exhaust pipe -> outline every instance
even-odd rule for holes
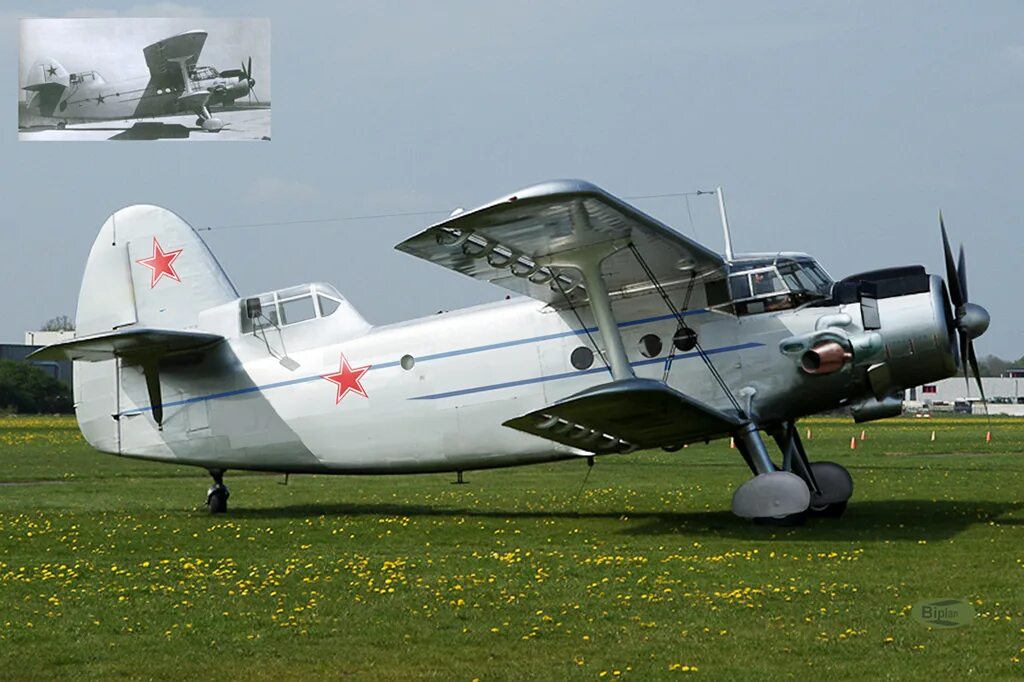
[[[836,341],[828,341],[819,344],[808,350],[801,356],[801,369],[808,374],[816,375],[829,374],[839,370],[852,359],[852,354]]]

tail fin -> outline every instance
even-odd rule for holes
[[[70,85],[69,74],[60,63],[53,59],[46,58],[35,62],[28,71],[25,90],[33,94],[28,102],[28,108],[31,113],[46,117],[60,117],[59,107]]]
[[[237,293],[211,252],[193,228],[175,213],[153,205],[136,205],[119,210],[107,219],[96,238],[87,262],[80,291],[76,318],[78,336],[104,335],[117,330],[118,344],[133,331],[151,335],[154,328],[166,334],[198,328],[200,311],[238,299]],[[128,407],[148,403],[155,405],[153,375],[147,377],[143,367],[134,366],[128,353],[117,359],[75,363],[74,381],[76,414],[84,436],[95,448],[109,452],[160,453],[166,451],[165,440],[171,437],[170,430],[161,433],[139,418],[129,424],[118,416]],[[174,387],[164,386],[164,400],[172,399]]]
[[[135,325],[168,329],[188,329],[197,327],[199,311],[237,299],[238,294],[213,255],[193,228],[175,213],[160,207],[149,205],[135,205],[120,210],[109,217],[102,227],[89,255],[78,300],[77,329],[80,335],[93,334]]]

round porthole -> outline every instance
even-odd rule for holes
[[[401,367],[405,370],[411,370],[415,364],[415,360],[413,356],[406,354],[401,357],[400,362]]]
[[[678,350],[685,352],[691,351],[696,347],[697,341],[697,335],[695,331],[688,327],[680,327],[675,334],[673,338],[673,343]]]
[[[640,350],[642,355],[647,358],[654,358],[661,354],[663,347],[660,337],[654,334],[647,334],[640,338]]]
[[[592,366],[594,359],[594,353],[590,348],[583,346],[577,348],[571,353],[570,360],[572,365],[579,370],[584,370],[589,368]]]

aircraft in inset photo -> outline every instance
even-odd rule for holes
[[[149,76],[107,81],[95,67],[72,72],[50,55],[38,57],[27,71],[22,89],[27,94],[19,109],[19,123],[20,139],[192,139],[191,132],[222,133],[229,139],[269,139],[269,100],[261,101],[256,92],[252,55],[238,56],[240,66],[219,70],[213,66],[199,64],[199,59],[208,38],[206,30],[188,30],[147,45],[140,50]],[[125,121],[130,127],[96,126],[97,122]],[[76,64],[88,65],[89,56],[84,54]],[[159,122],[136,122],[140,119],[165,119]],[[22,54],[25,61],[33,56]],[[62,131],[41,135],[45,131]]]

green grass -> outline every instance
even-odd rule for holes
[[[200,470],[144,463],[95,453],[82,442],[72,419],[0,419],[0,480],[21,483],[0,486],[0,679],[217,677],[230,679],[315,678],[397,679],[672,678],[690,673],[709,678],[1011,678],[1023,675],[1024,619],[1024,420],[994,419],[990,444],[984,419],[905,419],[867,425],[867,439],[851,452],[848,441],[862,429],[843,420],[809,420],[811,459],[831,459],[851,468],[857,488],[846,517],[783,529],[752,525],[729,514],[730,494],[749,474],[726,440],[678,451],[599,458],[580,497],[586,467],[584,461],[466,474],[468,485],[451,486],[452,476],[290,478],[229,472],[230,512],[210,518],[201,507],[210,478]],[[914,602],[941,597],[969,598],[978,614],[969,627],[931,631],[909,617]]]

